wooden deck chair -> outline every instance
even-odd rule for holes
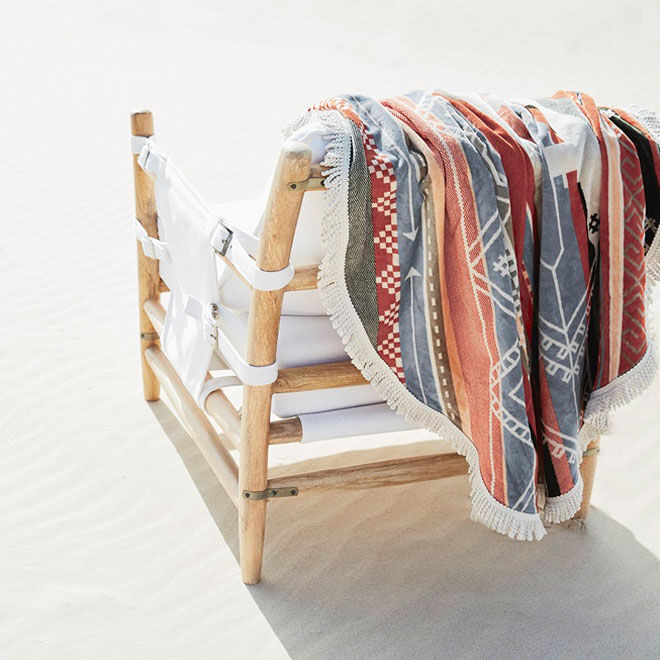
[[[270,444],[301,442],[302,426],[298,415],[271,422],[272,399],[275,394],[335,388],[347,388],[365,383],[361,373],[349,360],[281,369],[274,373],[283,300],[287,292],[313,290],[317,284],[318,265],[298,267],[280,288],[253,288],[249,310],[246,353],[248,368],[271,370],[270,377],[263,382],[237,374],[223,382],[230,384],[243,383],[243,403],[240,413],[218,385],[208,394],[196,399],[160,345],[167,317],[159,296],[169,290],[161,276],[157,251],[166,249],[158,239],[158,216],[154,178],[139,160],[145,140],[155,133],[151,112],[138,112],[131,116],[138,249],[139,322],[144,396],[147,401],[158,401],[162,386],[176,412],[232,501],[238,507],[240,560],[243,581],[247,584],[259,583],[261,575],[267,503],[271,499],[322,493],[329,491],[387,486],[467,474],[467,462],[458,454],[433,454],[316,471],[269,479],[268,456]],[[321,173],[311,165],[311,150],[305,143],[287,141],[283,145],[273,179],[254,256],[258,273],[283,272],[288,266],[302,200],[307,191],[322,189]],[[587,449],[581,468],[584,481],[584,500],[577,517],[586,517],[590,498],[599,443],[596,439]],[[240,458],[237,465],[230,452],[238,448]],[[235,263],[227,263],[245,279]],[[217,432],[209,417],[217,423],[223,433]]]

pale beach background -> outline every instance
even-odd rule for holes
[[[604,104],[642,104],[660,111],[657,56],[660,3],[651,1],[455,2],[210,2],[5,0],[0,6],[0,644],[1,658],[524,658],[648,658],[660,656],[660,382],[615,417],[615,433],[603,440],[591,514],[585,527],[553,528],[541,543],[516,543],[469,521],[468,478],[277,502],[269,507],[263,582],[248,589],[239,573],[236,512],[199,453],[163,403],[144,403],[139,374],[131,168],[128,141],[130,111],[147,107],[154,111],[158,138],[186,175],[210,200],[240,199],[259,193],[276,156],[283,127],[311,104],[336,93],[353,92],[384,96],[427,87],[495,93],[505,97],[552,95],[557,89],[582,89]],[[272,459],[281,464],[340,451],[371,450],[364,460],[430,450],[437,442],[423,433],[396,437],[397,448],[381,451],[393,438],[355,439],[281,448]]]

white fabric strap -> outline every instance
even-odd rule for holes
[[[253,244],[249,248],[254,250],[258,243],[258,239],[233,228],[221,219],[211,237],[211,244],[218,253],[228,259],[254,289],[268,291],[282,289],[291,281],[294,275],[294,270],[291,264],[279,271],[265,271],[258,268],[255,261],[250,255],[243,243],[248,241]]]
[[[254,386],[259,386],[271,384],[277,379],[278,371],[276,363],[264,366],[253,366],[247,362],[217,325],[217,321],[221,312],[220,304],[214,303],[205,304],[193,297],[188,297],[184,308],[185,313],[191,316],[203,324],[207,341],[215,345],[217,342],[217,347],[222,356],[242,384]],[[210,392],[224,385],[218,383],[216,388],[209,389],[206,385],[206,396],[199,398],[203,401]]]
[[[145,171],[157,175],[162,172],[167,162],[167,157],[160,150],[157,146],[153,138],[146,138],[139,136],[131,136],[131,149],[134,154],[139,154],[138,159],[139,166]]]
[[[152,259],[169,261],[170,258],[166,243],[149,236],[146,230],[140,221],[136,218],[134,218],[135,229],[137,238],[140,242],[145,256]]]
[[[198,397],[198,404],[204,409],[207,396],[216,390],[231,386],[239,386],[243,384],[236,376],[222,376],[220,377],[208,379],[203,386]]]

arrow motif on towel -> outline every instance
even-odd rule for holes
[[[406,282],[410,281],[410,308],[412,331],[411,333],[413,353],[415,361],[416,372],[420,390],[425,404],[427,403],[427,398],[425,392],[418,358],[415,331],[416,323],[415,325],[414,290],[414,282],[416,277],[421,277],[421,274],[412,266],[405,277]]]
[[[413,267],[411,267],[408,272],[406,276],[405,281],[407,281],[412,278],[415,277],[421,277],[421,274]],[[412,291],[412,282],[411,284],[411,293]]]
[[[430,217],[429,203],[430,195],[430,189],[429,191],[430,180],[427,174],[420,182],[420,191],[423,198],[422,209],[422,213],[426,213]],[[414,242],[420,228],[415,226],[415,214],[411,213],[411,231],[407,232],[402,232],[403,236]],[[415,271],[418,276],[420,275]]]

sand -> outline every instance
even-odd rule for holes
[[[6,658],[378,658],[659,657],[660,525],[659,380],[645,395],[615,416],[615,432],[604,440],[589,522],[553,528],[541,543],[515,543],[470,521],[466,478],[278,502],[269,507],[263,583],[249,588],[242,584],[237,561],[236,512],[193,445],[163,402],[147,405],[140,393],[128,114],[145,106],[154,110],[160,140],[191,181],[212,201],[247,197],[260,191],[279,146],[281,128],[310,104],[338,92],[356,92],[382,96],[424,87],[497,93],[505,97],[550,95],[557,89],[583,89],[605,104],[640,103],[660,111],[660,90],[653,65],[660,11],[658,3],[554,1],[542,12],[529,3],[368,3],[357,0],[316,3],[128,2],[5,2],[0,11],[1,100],[0,225],[0,656]],[[356,450],[367,460],[428,451],[440,443],[423,434],[326,442],[274,452],[274,465]]]

